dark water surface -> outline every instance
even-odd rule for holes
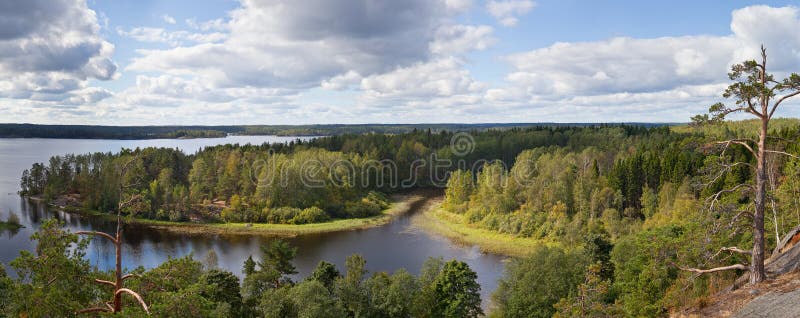
[[[465,261],[477,272],[485,306],[503,270],[503,257],[479,252],[477,248],[456,245],[441,237],[423,231],[412,226],[415,210],[387,225],[370,229],[303,236],[290,239],[291,243],[299,248],[295,264],[302,277],[310,273],[320,260],[332,262],[343,272],[345,257],[355,253],[363,255],[367,261],[367,270],[393,272],[402,267],[417,275],[423,263],[428,257],[440,257]],[[123,148],[150,147],[148,146],[178,148],[188,153],[193,153],[205,146],[229,143],[240,143],[287,142],[297,137],[257,136],[230,136],[225,138],[206,139],[114,140],[20,139],[0,139],[0,219],[5,220],[10,212],[15,213],[26,227],[16,232],[0,232],[0,262],[6,264],[18,256],[20,250],[33,250],[36,244],[29,239],[45,219],[55,217],[64,221],[70,230],[97,230],[112,233],[116,223],[56,211],[37,203],[22,199],[16,193],[19,189],[19,178],[23,170],[29,168],[35,162],[47,162],[50,156],[71,153],[116,152]],[[195,259],[202,260],[209,250],[214,250],[218,256],[219,266],[241,276],[242,263],[251,254],[256,261],[260,259],[259,246],[270,239],[256,236],[187,235],[170,233],[139,226],[125,227],[123,253],[123,266],[129,268],[140,266],[151,268],[172,257],[180,257],[193,253]],[[88,247],[87,256],[93,264],[104,271],[114,267],[114,246],[105,240],[94,239]]]

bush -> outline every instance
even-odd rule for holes
[[[20,225],[20,220],[18,216],[14,213],[13,212],[9,212],[9,215],[7,221],[8,224],[16,225]]]
[[[360,201],[349,201],[345,203],[345,213],[347,217],[354,218],[362,218],[377,215],[382,211],[381,205],[373,202],[365,198]]]
[[[389,201],[389,200],[383,193],[374,191],[370,191],[365,198],[366,200],[375,204],[379,205],[381,209],[385,209],[389,207],[390,206]]]
[[[325,222],[330,220],[330,216],[321,209],[317,207],[311,207],[303,210],[293,218],[290,221],[290,223],[295,224],[299,224],[318,223]]]
[[[289,224],[295,217],[301,213],[301,209],[297,208],[289,207],[277,207],[279,208],[270,209],[267,218],[267,223],[282,224]]]

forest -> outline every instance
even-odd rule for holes
[[[281,144],[215,146],[188,155],[172,149],[126,149],[121,152],[54,157],[46,164],[35,164],[21,176],[22,194],[54,199],[68,195],[78,196],[83,207],[113,213],[121,200],[127,203],[121,215],[181,221],[199,217],[211,222],[267,222],[296,224],[373,215],[390,203],[386,195],[409,188],[446,187],[439,213],[462,225],[542,243],[512,260],[491,299],[490,317],[663,316],[692,304],[702,304],[704,298],[732,284],[746,269],[698,275],[685,267],[710,267],[746,260],[746,255],[724,252],[727,246],[745,245],[753,239],[746,220],[735,213],[753,204],[753,191],[726,191],[755,178],[749,166],[756,158],[746,149],[714,141],[747,137],[759,126],[756,120],[669,127],[598,125],[583,127],[538,127],[470,132],[474,148],[465,154],[451,143],[457,132],[414,131],[403,134],[347,134]],[[360,256],[349,257],[344,275],[324,261],[308,279],[292,281],[294,248],[283,243],[263,247],[263,263],[246,260],[241,288],[235,275],[214,268],[212,254],[204,264],[188,258],[171,260],[151,270],[136,269],[129,288],[138,291],[158,316],[188,316],[343,317],[472,317],[484,314],[473,272],[461,262],[431,259],[416,277],[404,271],[366,274]],[[6,313],[34,311],[29,302],[59,298],[58,291],[75,290],[74,302],[47,309],[67,314],[106,298],[104,292],[63,277],[78,277],[90,281],[111,275],[91,269],[81,257],[86,243],[52,223],[37,235],[39,257],[24,253],[10,265],[17,271],[17,279],[3,277]],[[767,173],[768,208],[765,221],[767,250],[774,248],[782,236],[800,222],[800,148],[800,120],[775,118],[771,124],[772,147],[790,155],[770,154]],[[303,175],[300,162],[313,161],[328,169],[314,169],[326,182],[312,188],[297,182]],[[398,165],[397,184],[384,174],[372,174],[391,164]],[[442,159],[462,160],[463,164],[440,167],[429,161]],[[281,171],[296,182],[280,183],[268,174]],[[125,298],[130,315],[142,314],[135,300]],[[58,273],[49,272],[52,262],[63,262]],[[336,169],[337,162],[349,162],[354,169]],[[281,170],[246,169],[270,166],[270,161]],[[224,201],[224,207],[215,211],[213,201]],[[415,169],[427,165],[437,169]]]
[[[451,145],[452,139],[466,135],[451,132],[415,131],[403,134],[351,134],[316,138],[309,141],[256,145],[227,145],[205,148],[194,154],[185,154],[177,150],[164,148],[124,149],[118,153],[73,154],[51,157],[48,163],[36,163],[22,173],[20,185],[22,195],[41,197],[54,204],[115,214],[119,202],[133,203],[123,211],[124,215],[148,219],[178,221],[304,224],[339,219],[368,217],[380,214],[389,204],[386,195],[406,189],[425,187],[445,187],[449,173],[460,166],[472,167],[476,170],[495,167],[482,164],[491,160],[511,165],[525,149],[543,149],[549,147],[577,149],[592,145],[609,148],[629,140],[673,138],[666,126],[648,128],[640,126],[612,125],[598,125],[587,127],[540,127],[499,130],[472,131],[468,136],[473,151],[463,154]],[[451,165],[438,165],[448,161]],[[682,175],[683,170],[674,172]]]

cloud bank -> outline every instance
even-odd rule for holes
[[[113,94],[105,89],[89,86],[89,80],[110,80],[116,75],[117,65],[110,59],[115,46],[100,37],[97,15],[87,7],[85,1],[75,0],[30,0],[26,1],[4,1],[0,6],[0,98],[15,99],[18,103],[34,107],[75,107],[87,104],[93,104]]]
[[[685,121],[719,99],[728,82],[726,74],[731,64],[756,57],[762,42],[768,49],[770,69],[779,77],[800,69],[800,9],[793,7],[752,6],[732,11],[728,36],[698,35],[651,38],[614,37],[598,41],[556,43],[543,47],[499,55],[492,49],[504,40],[498,37],[495,30],[523,26],[519,20],[533,17],[537,3],[524,0],[490,0],[478,5],[469,0],[314,0],[308,1],[242,0],[239,7],[216,19],[178,21],[167,13],[158,13],[160,26],[115,27],[116,34],[148,49],[138,49],[122,68],[132,84],[112,91],[95,84],[120,76],[111,57],[115,46],[102,38],[97,14],[81,0],[33,1],[0,4],[0,98],[11,101],[0,108],[12,118],[71,118],[80,122],[118,123],[207,124],[415,122]],[[498,78],[484,78],[476,68],[475,55],[482,50],[503,74]],[[464,17],[480,13],[497,20],[482,25]]]

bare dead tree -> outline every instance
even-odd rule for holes
[[[119,199],[117,210],[117,222],[115,236],[110,234],[98,231],[77,231],[76,234],[83,235],[92,235],[110,240],[115,245],[115,281],[110,281],[95,279],[95,282],[102,285],[113,287],[113,297],[111,301],[105,303],[103,307],[101,306],[83,309],[77,312],[78,314],[85,313],[107,312],[112,313],[120,313],[123,309],[122,297],[124,293],[131,296],[136,300],[146,313],[150,314],[149,308],[141,296],[136,292],[124,287],[124,283],[127,279],[139,276],[135,274],[129,274],[123,275],[121,251],[122,251],[122,235],[123,231],[121,215],[121,211],[134,203],[141,198],[137,195],[132,196],[126,200],[123,200],[123,196],[124,190],[137,184],[135,182],[127,185],[123,183],[123,178],[129,169],[135,162],[137,158],[133,157],[128,161],[123,164],[119,170],[120,174]]]
[[[767,60],[766,49],[761,46],[761,62],[750,60],[733,66],[728,78],[736,82],[728,87],[722,97],[735,99],[735,107],[729,107],[721,103],[713,104],[708,111],[714,116],[699,115],[692,118],[693,124],[723,121],[728,114],[743,112],[756,117],[759,121],[758,139],[733,139],[716,142],[723,147],[723,152],[732,146],[742,147],[755,157],[755,179],[753,183],[743,184],[719,192],[712,197],[712,203],[717,201],[722,194],[740,191],[752,191],[754,201],[752,213],[748,211],[739,211],[736,218],[740,215],[750,216],[753,235],[753,245],[751,250],[731,248],[727,251],[750,255],[750,265],[738,264],[709,269],[679,268],[700,274],[709,273],[726,270],[749,269],[749,283],[757,283],[766,279],[765,266],[765,237],[764,218],[766,209],[768,172],[767,165],[767,156],[772,153],[797,158],[797,156],[775,149],[768,149],[769,123],[779,106],[787,100],[800,94],[800,75],[793,73],[782,81],[775,80],[773,76],[767,72]]]

